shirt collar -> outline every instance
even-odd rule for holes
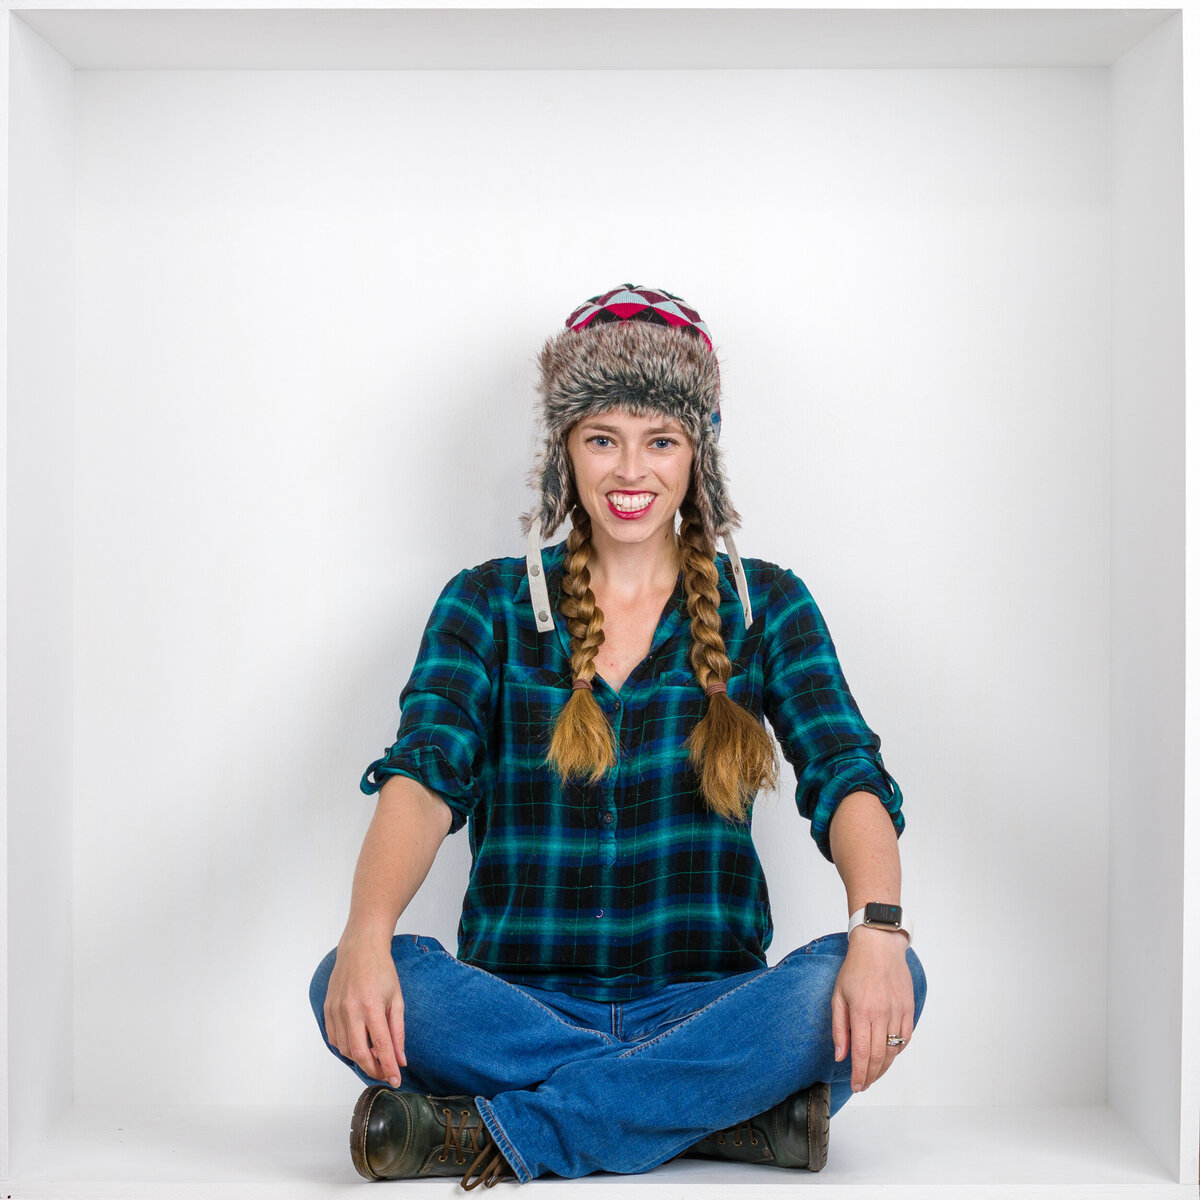
[[[555,633],[568,659],[570,654],[570,636],[560,612],[561,584],[565,554],[565,539],[543,549],[542,554],[548,591],[555,618]],[[665,607],[651,644],[650,653],[654,653],[689,620],[681,571],[674,590]],[[513,599],[514,605],[530,609],[530,590],[527,572],[521,571]],[[729,581],[723,565],[718,558],[718,591],[722,602],[736,596],[736,591]]]

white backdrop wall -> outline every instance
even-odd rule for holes
[[[830,624],[849,681],[906,796],[905,883],[932,989],[923,1024],[903,1063],[860,1103],[1093,1103],[1104,1100],[1107,960],[1103,922],[1055,938],[1052,920],[1073,897],[1106,894],[1108,837],[1109,289],[1108,72],[1084,68],[926,71],[78,72],[77,179],[74,780],[75,1098],[81,1102],[166,1102],[186,1079],[189,1103],[320,1103],[353,1098],[360,1085],[322,1049],[306,1003],[308,975],[342,929],[355,855],[374,803],[356,787],[363,768],[392,740],[400,691],[436,590],[460,567],[522,550],[517,522],[533,447],[534,354],[579,300],[624,280],[667,286],[701,309],[723,362],[725,445],[744,553],[787,563],[807,581]],[[772,958],[845,920],[836,872],[817,853],[785,787],[755,817],[777,917]],[[402,923],[452,942],[467,864],[466,835],[455,835]],[[979,1031],[1005,1029],[1002,1055]]]
[[[1184,563],[1183,326],[1183,112],[1170,98],[1182,90],[1179,28],[1169,21],[1117,61],[1112,72],[1113,272],[1113,424],[1112,530],[1111,611],[1113,646],[1111,684],[1110,837],[1114,846],[1139,846],[1141,853],[1110,855],[1109,1102],[1169,1163],[1180,1140],[1194,1154],[1197,1109],[1185,1086],[1181,1112],[1161,1102],[1179,1093],[1189,1051],[1144,1035],[1147,1030],[1191,1027],[1184,1011],[1185,934],[1182,921],[1184,798]],[[1163,980],[1159,987],[1123,987],[1130,976]],[[1195,1178],[1193,1165],[1182,1176]]]
[[[10,897],[37,897],[7,905],[7,1075],[17,1082],[6,1123],[13,1145],[29,1144],[32,1134],[57,1119],[72,1072],[72,846],[73,670],[72,621],[73,409],[72,288],[75,265],[73,191],[76,156],[71,131],[71,70],[58,54],[16,22],[9,109],[3,124],[10,137],[7,266],[11,279],[37,281],[7,305],[6,403],[7,469],[6,687],[7,889]]]

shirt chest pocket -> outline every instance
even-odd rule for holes
[[[517,754],[535,751],[538,758],[543,758],[551,736],[553,725],[571,694],[567,679],[560,673],[547,668],[518,666],[506,664],[501,667],[499,702],[501,735],[509,749]]]
[[[661,667],[655,677],[656,685],[672,687],[698,687],[695,675],[691,670],[669,667]]]
[[[657,741],[659,758],[670,763],[673,770],[684,770],[690,760],[684,742],[704,714],[707,702],[693,672],[688,669],[665,667],[656,672],[649,708],[653,711],[652,726]]]
[[[693,721],[698,721],[706,710],[707,701],[692,670],[675,667],[662,667],[655,678],[655,688],[661,690],[663,701],[668,704],[674,713],[689,711]],[[761,672],[752,664],[749,670],[735,663],[728,685],[728,693],[731,699],[757,716],[761,716]]]

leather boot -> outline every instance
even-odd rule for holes
[[[825,1167],[828,1147],[830,1090],[827,1083],[819,1082],[788,1097],[765,1112],[729,1128],[708,1135],[681,1156],[705,1157],[818,1171]]]
[[[482,1121],[472,1096],[432,1097],[376,1085],[367,1088],[358,1099],[352,1119],[350,1145],[352,1161],[359,1174],[370,1180],[461,1175],[463,1188],[469,1190],[481,1183],[489,1187],[505,1177],[516,1178]]]

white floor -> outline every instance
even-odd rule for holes
[[[578,1180],[538,1179],[531,1194],[551,1198],[597,1188],[619,1190],[621,1200],[751,1196],[767,1189],[849,1200],[938,1195],[949,1197],[1076,1197],[1080,1200],[1161,1200],[1199,1196],[1197,1185],[1178,1185],[1107,1108],[894,1109],[866,1107],[841,1113],[832,1126],[829,1163],[821,1174],[691,1160],[677,1161],[644,1176],[594,1175]],[[0,1196],[23,1200],[240,1200],[244,1197],[296,1200],[340,1196],[380,1200],[351,1168],[347,1144],[350,1112],[339,1107],[299,1107],[288,1109],[177,1108],[154,1110],[74,1109],[40,1152],[18,1148],[14,1179],[0,1186]],[[453,1178],[378,1186],[420,1188],[429,1196],[464,1195]],[[501,1197],[518,1186],[508,1181],[487,1195]]]

